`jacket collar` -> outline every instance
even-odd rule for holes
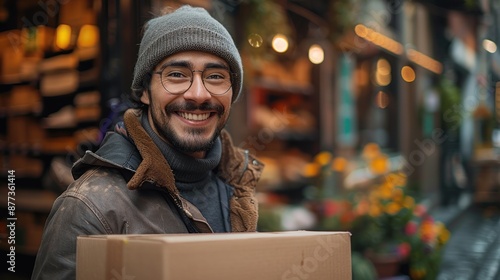
[[[129,181],[127,185],[129,189],[136,189],[142,186],[146,181],[158,186],[166,187],[171,193],[178,194],[178,190],[175,187],[175,182],[173,173],[169,165],[163,156],[157,156],[162,154],[158,147],[154,143],[140,123],[141,111],[129,109],[124,113],[124,123],[129,136],[133,141],[142,158],[142,162],[137,168],[134,175]]]

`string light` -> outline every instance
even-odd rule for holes
[[[409,66],[403,66],[401,70],[401,75],[404,81],[408,82],[409,83],[414,81],[416,77],[416,76],[415,72],[413,68]]]
[[[323,48],[319,45],[317,44],[313,44],[309,49],[308,55],[311,62],[315,64],[319,64],[323,62],[324,60],[324,52]]]
[[[482,44],[484,49],[490,53],[495,53],[497,51],[497,47],[496,43],[491,40],[487,39],[484,39]]]
[[[272,40],[272,46],[275,51],[279,53],[283,53],[287,51],[289,45],[288,40],[286,36],[282,34],[278,34],[274,36]]]
[[[377,84],[381,86],[385,86],[389,85],[392,79],[391,74],[391,68],[390,64],[386,59],[382,58],[380,58],[377,62],[375,77],[375,81]]]
[[[377,46],[397,55],[402,55],[404,51],[403,45],[389,37],[370,28],[361,24],[357,24],[354,29],[356,35],[372,43]],[[443,66],[440,62],[420,52],[413,49],[408,49],[407,52],[408,59],[418,65],[428,70],[437,74],[441,74]]]
[[[356,35],[366,40],[395,54],[399,55],[403,54],[403,46],[398,42],[387,36],[361,24],[357,24],[354,29]]]
[[[441,74],[442,72],[442,65],[439,61],[435,60],[428,56],[424,54],[413,49],[409,49],[407,52],[409,60],[424,68],[437,74]]]

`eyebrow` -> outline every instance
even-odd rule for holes
[[[192,63],[188,61],[182,60],[172,60],[162,64],[159,70],[163,70],[165,68],[170,66],[185,67],[192,69],[194,68]],[[210,69],[208,68],[215,69],[225,69],[229,71],[229,67],[222,63],[218,62],[211,62],[204,64],[204,69]]]

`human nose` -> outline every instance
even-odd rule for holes
[[[192,82],[190,87],[183,95],[185,99],[188,99],[201,103],[205,102],[212,97],[210,93],[206,88],[203,82],[202,77],[202,72],[200,71],[193,71],[193,73]]]

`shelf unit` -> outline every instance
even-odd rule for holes
[[[101,63],[97,14],[93,1],[75,0],[58,6],[58,12],[53,15],[47,23],[34,26],[18,26],[14,24],[0,32],[0,122],[0,195],[7,198],[7,175],[9,170],[15,170],[16,253],[31,256],[35,256],[39,246],[45,222],[54,201],[67,185],[71,176],[69,168],[80,152],[79,147],[90,142],[95,143],[100,139],[99,122],[102,116],[102,103],[100,89],[100,75]],[[40,8],[35,1],[30,4],[17,2],[14,9],[9,10],[14,19],[22,17],[30,19],[30,13],[36,12]],[[6,250],[4,239],[7,235],[6,225],[1,224],[0,229],[0,250]],[[1,223],[7,223],[7,206],[5,200],[0,206]],[[71,32],[61,33],[57,31],[60,26],[70,27]],[[64,46],[56,43],[60,37],[68,39],[68,44]],[[67,181],[60,182],[61,177]],[[56,169],[55,163],[60,164]]]
[[[320,116],[317,96],[312,85],[298,85],[270,80],[271,79],[257,78],[250,89],[248,106],[249,118],[249,137],[243,146],[253,152],[263,161],[266,166],[263,176],[258,186],[258,192],[270,192],[290,197],[300,197],[301,190],[304,186],[300,176],[302,167],[319,151],[319,120]]]
[[[250,129],[253,135],[260,136],[262,144],[269,144],[274,141],[284,143],[283,149],[295,148],[304,149],[305,153],[312,154],[316,152],[318,137],[318,129],[319,115],[316,97],[311,86],[290,86],[261,80],[256,82],[251,90],[250,114]],[[257,153],[264,154],[272,149],[261,148]]]

